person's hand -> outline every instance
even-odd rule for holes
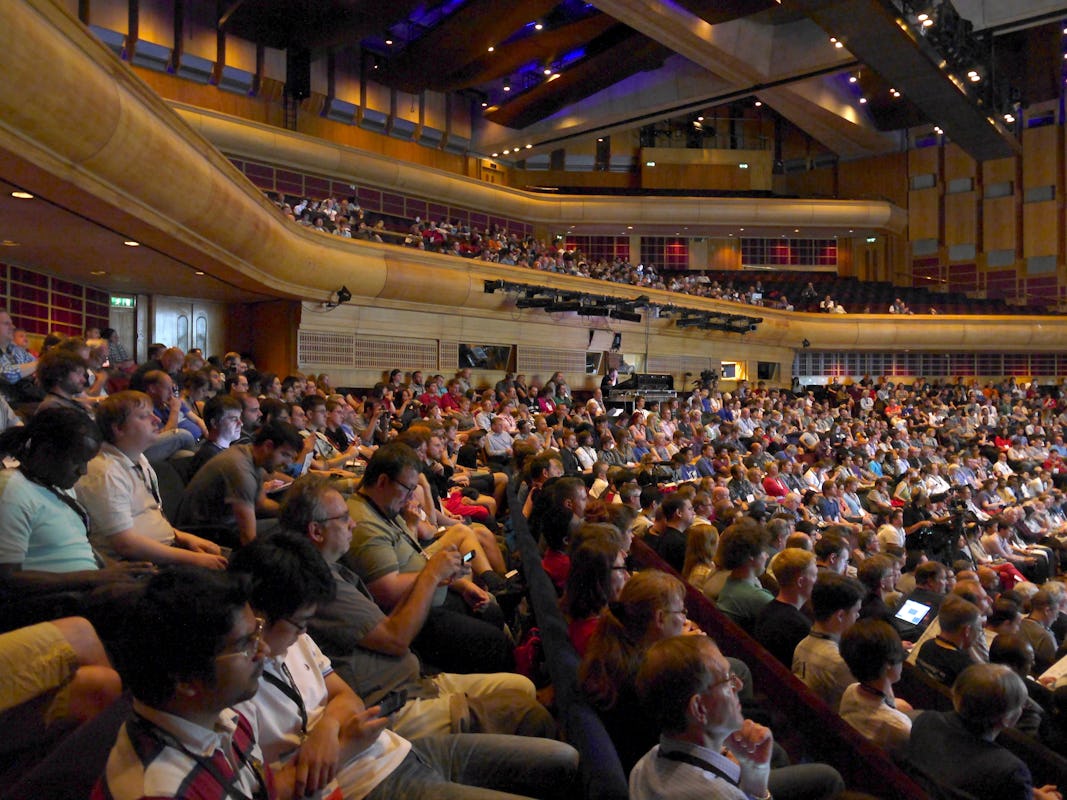
[[[336,772],[341,749],[338,734],[338,726],[335,721],[324,718],[310,732],[307,738],[300,747],[295,760],[294,797],[300,797],[313,795],[326,786],[333,778]]]
[[[1035,786],[1032,790],[1032,796],[1033,800],[1062,800],[1062,795],[1058,790],[1057,785],[1046,785],[1039,788]]]
[[[770,729],[745,718],[741,728],[726,738],[725,743],[727,747],[743,767],[749,765],[758,767],[769,766],[773,748],[773,735]]]
[[[486,591],[468,579],[452,583],[453,588],[457,590],[462,598],[473,611],[479,611],[488,606],[491,600],[491,595]]]
[[[148,562],[132,562],[122,561],[113,564],[95,573],[99,579],[101,585],[112,583],[126,583],[147,578],[154,574],[158,571],[155,564]]]
[[[340,732],[340,737],[347,758],[364,751],[374,743],[382,732],[389,724],[390,720],[389,716],[379,716],[381,709],[379,704],[354,713],[343,725]]]
[[[214,570],[225,570],[228,565],[228,559],[220,554],[198,553],[193,553],[192,558],[195,565]]]
[[[464,572],[465,568],[462,562],[462,558],[458,548],[454,545],[449,545],[439,549],[428,561],[423,569],[428,570],[437,577],[437,583],[445,583],[449,582]]]
[[[698,625],[690,619],[686,618],[680,635],[703,635],[704,633]]]
[[[188,550],[199,553],[205,553],[215,555],[221,554],[221,549],[219,545],[209,540],[181,531],[175,530],[175,541],[181,547]]]
[[[169,400],[168,406],[170,415],[173,416],[180,414],[181,404],[181,399],[177,396],[172,396]]]

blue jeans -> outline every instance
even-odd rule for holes
[[[412,742],[412,751],[396,770],[367,796],[366,800],[502,800],[521,797],[572,798],[579,754],[569,745],[549,739],[491,734],[460,734],[423,738]]]

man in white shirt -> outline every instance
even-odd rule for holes
[[[368,799],[427,796],[432,790],[450,797],[456,783],[521,794],[568,797],[577,765],[577,753],[568,745],[544,738],[479,734],[430,736],[410,741],[390,730],[390,713],[383,703],[366,708],[362,699],[333,671],[331,663],[305,631],[321,603],[330,602],[334,588],[333,574],[312,543],[298,533],[282,532],[255,542],[235,554],[231,571],[250,576],[252,609],[264,620],[263,639],[270,648],[257,695],[237,708],[255,724],[265,761],[271,765],[280,796],[291,784],[294,797],[339,797]],[[497,797],[495,792],[486,791],[478,796]]]
[[[674,636],[652,645],[637,676],[638,693],[659,724],[660,740],[634,767],[629,778],[630,800],[732,800],[769,799],[773,792],[814,798],[833,796],[845,787],[839,774],[829,766],[813,764],[770,771],[773,737],[770,729],[743,718],[738,693],[742,683],[713,641],[705,636]],[[724,748],[733,756],[724,756]]]
[[[146,394],[134,391],[123,391],[105,398],[97,406],[97,418],[104,440],[99,453],[89,462],[86,474],[74,486],[79,501],[87,511],[91,520],[91,541],[104,556],[134,561],[148,561],[158,564],[189,564],[214,569],[224,569],[227,563],[217,544],[174,528],[163,514],[156,475],[143,452],[156,440],[159,423],[153,411],[151,398]]]

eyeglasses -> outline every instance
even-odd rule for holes
[[[711,690],[728,683],[734,688],[739,690],[743,685],[743,680],[741,677],[731,670],[725,677],[709,684],[706,690]]]
[[[232,651],[219,654],[216,658],[226,658],[240,655],[250,659],[254,659],[258,653],[262,639],[266,620],[262,617],[255,617],[256,627],[253,633],[238,641],[235,646],[239,648]]]
[[[290,617],[282,617],[281,619],[289,624],[300,633],[306,632],[310,623],[310,618],[302,620],[295,620]]]
[[[323,523],[338,520],[350,521],[351,519],[350,512],[346,510],[344,513],[323,518],[318,518],[313,520],[314,522]]]
[[[392,481],[402,487],[405,491],[405,496],[409,496],[418,488],[418,484],[412,485],[410,486],[395,478]]]

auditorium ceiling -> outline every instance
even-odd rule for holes
[[[1005,113],[1056,98],[1063,79],[1063,18],[1067,3],[1035,1],[954,0],[955,14],[940,10],[944,0],[597,0],[395,0],[389,3],[343,0],[238,0],[222,5],[221,28],[264,45],[312,55],[354,47],[383,84],[407,92],[460,92],[471,100],[485,122],[476,128],[475,148],[484,153],[531,141],[541,152],[573,141],[759,100],[767,114],[780,115],[844,160],[899,149],[901,129],[936,124],[979,160],[1013,155],[1017,146]],[[922,15],[929,12],[935,23],[923,28]],[[979,80],[966,76],[975,67]]]

